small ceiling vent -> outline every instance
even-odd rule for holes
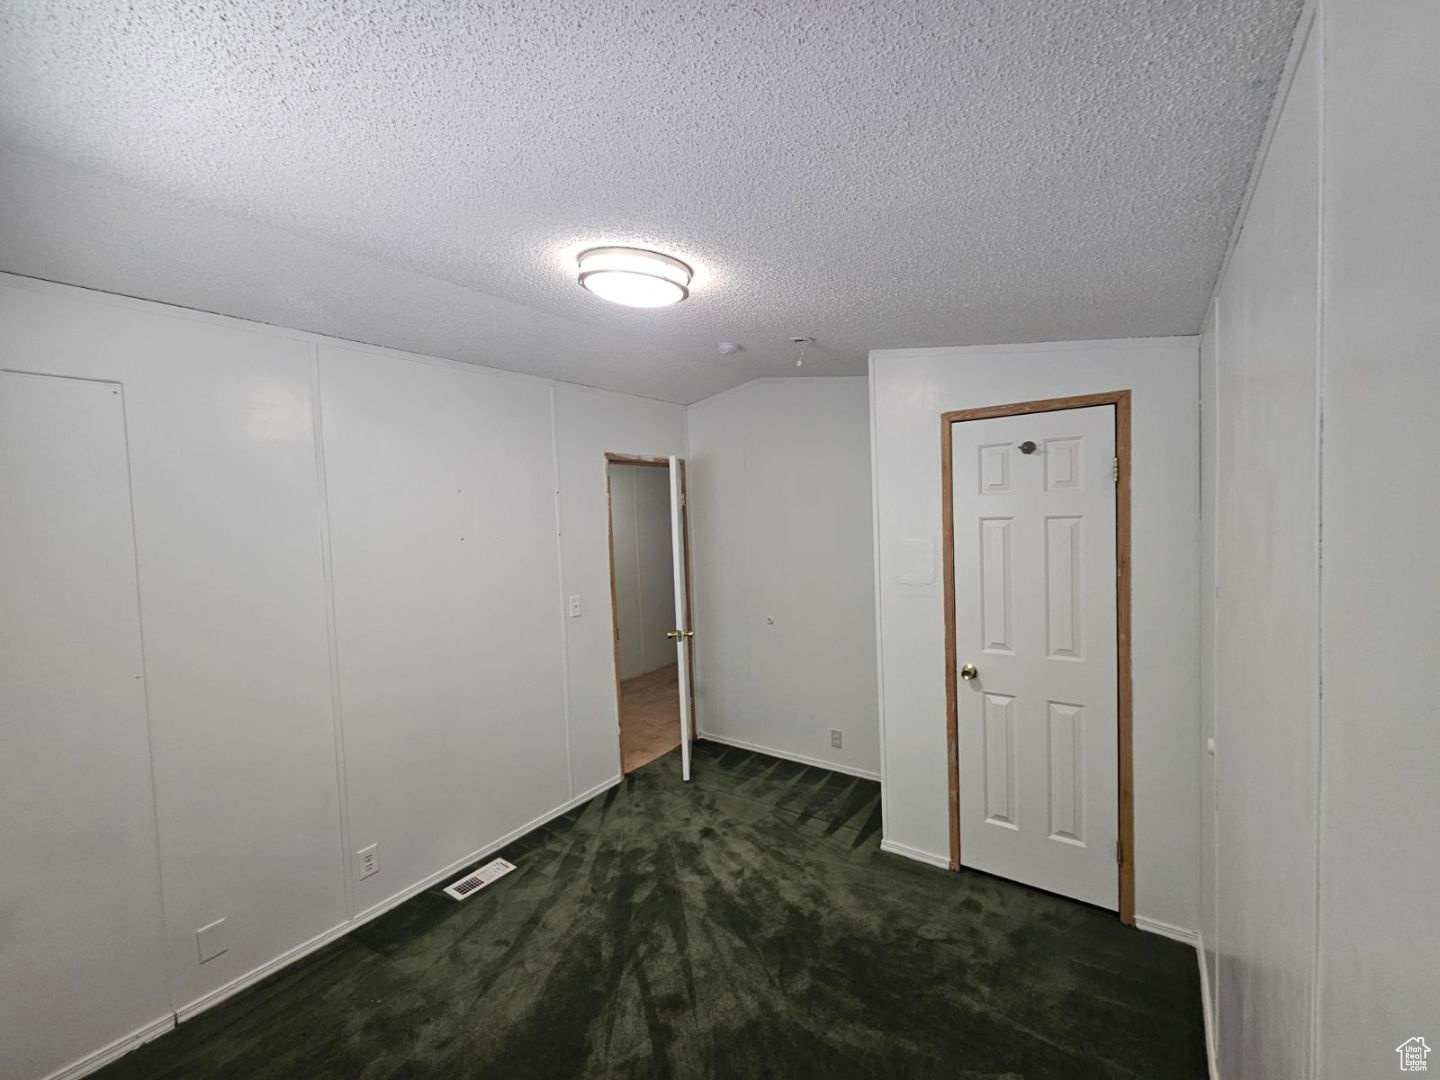
[[[514,865],[503,859],[495,859],[445,887],[444,891],[457,901],[462,901],[515,869]]]

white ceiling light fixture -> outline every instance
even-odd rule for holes
[[[687,297],[692,271],[688,265],[673,257],[645,249],[610,246],[586,250],[578,256],[578,283],[589,291],[606,300],[628,306],[646,308],[662,307],[679,302]]]

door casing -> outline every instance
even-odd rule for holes
[[[1118,732],[1118,830],[1119,916],[1122,923],[1134,925],[1134,857],[1131,636],[1131,391],[1120,390],[1096,394],[1039,400],[945,412],[941,417],[942,518],[947,719],[948,796],[950,840],[950,869],[957,872],[961,867],[960,836],[958,707],[952,455],[952,426],[957,423],[1008,416],[1113,405],[1115,412],[1115,453],[1118,465],[1116,485],[1116,597]]]

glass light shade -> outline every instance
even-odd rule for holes
[[[642,249],[616,247],[605,247],[587,250],[578,257],[579,284],[603,299],[628,306],[645,308],[665,306],[686,299],[691,278],[691,268],[679,260],[659,253]]]

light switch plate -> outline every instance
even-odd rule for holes
[[[568,613],[570,618],[575,618],[581,616],[581,598],[580,594],[570,595],[568,601]]]
[[[223,917],[196,930],[199,963],[203,964],[227,952],[229,944],[225,918]]]

